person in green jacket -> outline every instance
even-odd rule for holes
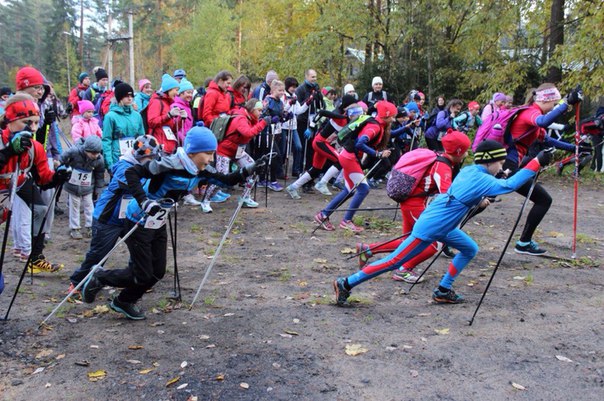
[[[134,95],[133,87],[125,83],[120,83],[115,88],[114,95],[117,103],[112,103],[110,107],[110,111],[104,116],[102,141],[103,145],[103,153],[107,170],[111,172],[112,167],[119,159],[124,154],[132,149],[136,137],[145,134],[142,117],[132,106]]]
[[[138,112],[142,113],[144,109],[149,105],[150,98],[153,93],[152,83],[147,79],[142,79],[138,81],[140,92],[136,93],[134,100]]]

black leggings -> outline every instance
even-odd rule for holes
[[[546,214],[550,207],[552,202],[552,198],[543,186],[539,183],[537,183],[534,188],[532,193],[530,199],[534,204],[528,214],[524,228],[519,241],[526,242],[530,242],[536,229]],[[523,195],[525,198],[528,194],[533,180],[529,180],[516,191],[517,193]],[[512,175],[518,170],[515,164],[506,160],[503,168],[506,169],[508,168],[513,171]]]

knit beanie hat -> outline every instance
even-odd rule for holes
[[[8,100],[5,106],[4,116],[4,120],[9,123],[14,121],[33,116],[39,116],[40,112],[39,108],[35,100],[30,96],[26,94],[16,94]]]
[[[186,73],[185,70],[181,69],[178,69],[174,71],[173,77],[176,78],[182,78],[186,77]]]
[[[475,101],[472,101],[468,103],[468,109],[471,110],[475,109],[479,109],[480,107],[479,103]]]
[[[11,88],[7,87],[4,87],[0,88],[0,97],[7,95],[12,95],[12,91]]]
[[[278,74],[273,70],[269,70],[266,75],[265,80],[266,83],[270,85],[270,84],[273,80],[278,79]]]
[[[492,100],[493,102],[502,101],[506,101],[506,95],[503,93],[498,93],[500,92],[493,94],[493,98]]]
[[[42,85],[44,82],[44,78],[40,71],[32,67],[23,67],[17,72],[16,77],[16,90],[19,91],[24,89],[30,87],[37,85]]]
[[[133,154],[136,159],[141,159],[144,157],[151,157],[156,158],[159,154],[160,149],[160,145],[154,137],[150,135],[142,135],[137,137],[133,146]]]
[[[409,112],[415,112],[416,114],[419,113],[419,107],[418,107],[416,102],[410,102],[405,106]]]
[[[194,90],[194,87],[192,83],[185,78],[183,77],[180,83],[179,87],[178,94],[180,94],[188,90]]]
[[[88,111],[92,111],[94,110],[94,106],[92,102],[88,100],[82,100],[77,102],[78,106],[78,109],[81,114],[83,114]]]
[[[441,139],[443,147],[446,153],[450,155],[457,156],[461,156],[470,148],[471,142],[467,135],[461,132],[450,129]]]
[[[180,87],[179,86],[179,82],[171,76],[168,74],[163,74],[162,77],[161,88],[161,92],[166,93],[172,89]]]
[[[84,150],[90,152],[97,153],[101,153],[102,151],[102,143],[101,138],[100,138],[96,135],[91,135],[87,137],[86,137],[84,141]]]
[[[151,84],[151,81],[147,79],[142,79],[138,81],[139,91],[141,91],[142,92],[145,85],[150,84]]]
[[[396,106],[392,103],[387,101],[381,101],[377,102],[375,106],[377,110],[377,117],[382,118],[386,118],[392,116],[396,116],[397,112]]]
[[[342,97],[341,104],[341,108],[344,109],[353,104],[356,103],[356,99],[354,95],[345,95]]]
[[[79,74],[78,79],[79,83],[82,83],[84,79],[89,77],[89,74],[86,72],[81,72],[83,73]]]
[[[489,163],[506,159],[507,153],[503,145],[496,141],[492,140],[485,140],[478,145],[474,153],[474,162],[477,164],[482,164]]]
[[[98,68],[100,69],[96,70],[95,75],[97,82],[101,80],[101,79],[108,78],[108,74],[107,73],[103,68]]]
[[[355,89],[353,85],[351,84],[346,84],[344,87],[344,94],[346,94],[350,92],[355,92]]]
[[[382,78],[378,76],[377,76],[373,78],[372,82],[372,86],[378,84],[383,84]]]
[[[117,102],[119,103],[122,99],[128,95],[134,96],[134,91],[132,87],[128,84],[122,82],[115,87],[114,92],[115,97]]]
[[[216,138],[210,129],[202,126],[193,126],[186,134],[183,148],[186,154],[193,154],[203,152],[215,151],[217,147],[217,142]]]

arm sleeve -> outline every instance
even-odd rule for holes
[[[433,179],[437,188],[439,193],[445,193],[449,188],[451,184],[452,180],[452,169],[447,164],[440,161],[437,161],[435,164],[433,174]]]
[[[436,120],[436,128],[440,131],[444,130],[449,127],[450,127],[450,121],[445,111],[442,111],[438,113]]]
[[[49,184],[52,180],[54,172],[50,170],[47,157],[43,147],[39,142],[33,140],[34,152],[34,161],[35,167],[39,181],[37,182],[42,185]]]
[[[465,112],[460,115],[452,120],[451,123],[451,127],[456,130],[458,130],[458,127],[461,126],[465,125],[468,118],[468,114]]]
[[[80,123],[78,119],[74,124],[71,131],[71,135],[74,142],[74,143],[78,141],[82,136],[83,129],[81,124]]]
[[[209,184],[217,185],[223,187],[232,186],[244,181],[245,180],[240,170],[233,173],[227,174],[220,173],[215,171],[211,171],[207,169],[198,173],[198,177],[202,178],[200,179],[200,185]]]
[[[322,109],[319,113],[322,117],[326,117],[336,119],[346,119],[347,117],[348,116],[342,115],[341,115],[332,111],[327,111],[326,109]]]
[[[575,145],[570,143],[558,140],[553,138],[548,135],[547,134],[544,138],[544,143],[548,144],[547,145],[555,147],[557,149],[559,149],[567,151],[575,151]]]
[[[147,197],[146,193],[141,183],[141,179],[146,178],[152,178],[153,175],[149,169],[149,165],[154,161],[141,165],[135,165],[127,169],[124,174],[128,185],[129,189],[139,205],[143,203]]]
[[[566,112],[568,108],[568,103],[564,102],[555,107],[553,110],[544,115],[539,115],[535,120],[535,124],[540,127],[546,128],[557,120],[557,118]]]
[[[150,102],[148,106],[147,117],[148,115],[148,125],[150,129],[159,128],[169,123],[172,118],[168,115],[169,109],[168,107],[163,107],[163,115],[162,112],[162,101],[159,99],[154,99],[154,101]]]
[[[112,167],[113,163],[112,147],[113,137],[113,119],[110,113],[105,116],[103,124],[102,137],[103,156],[105,161],[106,168],[110,171]]]
[[[369,137],[365,135],[358,137],[356,142],[355,144],[355,148],[367,154],[372,156],[376,156],[377,152],[376,150],[372,148],[368,145],[369,139]]]

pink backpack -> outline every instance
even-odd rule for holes
[[[387,194],[390,198],[399,203],[408,199],[426,173],[432,166],[437,159],[451,166],[450,160],[429,149],[420,148],[406,153],[401,157],[393,168],[388,179],[386,188]]]
[[[475,151],[478,145],[485,140],[494,140],[504,145],[506,149],[514,142],[529,134],[534,131],[537,127],[531,129],[513,141],[510,133],[511,123],[516,119],[520,112],[530,107],[525,105],[509,109],[504,109],[496,110],[486,118],[478,129],[472,146],[472,150]]]

